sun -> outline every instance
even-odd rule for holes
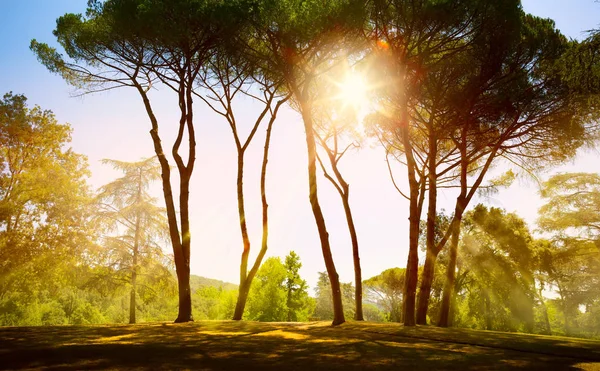
[[[338,84],[339,90],[340,88],[339,98],[343,106],[352,108],[358,110],[360,110],[366,106],[367,102],[367,98],[368,86],[364,78],[361,74],[354,72],[347,74],[344,80]]]

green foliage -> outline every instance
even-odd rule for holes
[[[365,280],[363,283],[365,291],[365,300],[377,306],[384,314],[385,320],[393,322],[400,322],[402,319],[402,307],[405,273],[406,269],[402,268],[389,268],[378,275]]]
[[[539,210],[540,216],[538,223],[540,227],[549,232],[557,232],[563,236],[572,235],[583,238],[596,239],[600,236],[598,232],[600,228],[600,175],[595,173],[561,173],[553,176],[545,182],[541,191],[542,198],[547,199],[547,203]]]
[[[223,287],[207,286],[203,286],[196,290],[193,297],[194,309],[195,317],[201,320],[224,320],[229,319],[233,316],[237,295],[237,289],[231,290],[224,289]]]
[[[285,287],[287,298],[286,307],[287,305],[287,321],[290,322],[307,321],[314,310],[309,299],[308,292],[308,286],[305,280],[300,278],[299,271],[302,266],[299,256],[293,251],[292,251],[286,256],[284,265],[286,270]]]
[[[534,265],[532,238],[524,221],[514,214],[507,213],[500,209],[477,205],[474,210],[465,215],[465,227],[461,248],[461,270],[468,271],[468,284],[462,287],[462,300],[467,300],[469,316],[474,319],[472,326],[483,329],[511,331],[522,330],[533,332],[534,318],[533,310],[536,294],[533,275]]]
[[[278,257],[267,258],[257,273],[250,291],[247,303],[245,317],[250,320],[263,321],[285,321],[287,318],[287,298],[285,286],[285,281],[287,277],[287,273],[286,268]]]
[[[332,291],[330,282],[326,272],[319,272],[319,277],[316,289],[315,290],[316,295],[315,302],[314,318],[321,320],[330,320],[334,318],[334,314],[332,304]],[[354,286],[350,283],[341,283],[342,302],[344,310],[344,316],[348,318],[353,318],[355,313]]]
[[[89,254],[89,249],[93,246],[94,232],[88,218],[91,214],[90,201],[85,179],[87,172],[85,157],[74,153],[68,146],[71,132],[69,125],[58,124],[52,112],[38,107],[28,108],[24,96],[7,93],[0,102],[0,261],[0,306],[6,309],[0,320],[0,324],[41,324],[45,322],[59,322],[60,313],[49,298],[63,287],[76,285],[72,280],[80,262]]]
[[[307,321],[311,316],[314,309],[314,302],[308,295],[306,282],[298,276],[301,265],[299,256],[293,250],[285,259],[285,264],[277,257],[272,257],[265,260],[256,275],[249,294],[244,317],[250,320],[273,322],[271,321]]]

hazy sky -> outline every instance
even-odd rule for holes
[[[95,188],[110,181],[119,174],[99,162],[104,158],[133,161],[154,155],[149,131],[150,125],[139,97],[133,90],[125,89],[73,98],[75,91],[59,77],[51,74],[38,62],[28,47],[31,39],[56,44],[52,32],[57,17],[67,12],[84,12],[87,0],[0,0],[0,94],[10,91],[27,95],[29,103],[53,110],[60,123],[69,122],[74,129],[72,145],[74,150],[87,156],[92,174],[90,184]],[[236,155],[233,139],[228,124],[197,101],[195,114],[198,146],[197,159],[191,187],[192,273],[237,283],[242,246],[238,223],[235,178]],[[317,281],[317,272],[325,270],[317,232],[307,196],[306,153],[302,124],[296,112],[286,109],[281,114],[274,128],[267,180],[270,217],[270,235],[268,256],[284,256],[292,249],[299,254],[303,263],[302,274],[312,286]],[[408,204],[394,189],[389,179],[382,149],[369,147],[349,154],[343,160],[342,169],[351,185],[351,200],[359,239],[363,277],[368,278],[387,268],[406,265],[408,237]],[[593,0],[526,0],[522,3],[526,12],[554,19],[558,28],[570,38],[585,37],[584,31],[598,27],[600,23],[600,3]],[[327,180],[320,178],[319,188],[337,269],[342,280],[346,282],[353,280],[351,246],[339,197]],[[259,175],[264,133],[262,128],[249,150],[245,180],[248,222],[251,234],[253,258],[260,244],[260,210]],[[484,202],[518,212],[533,228],[540,202],[535,182],[523,179]],[[152,93],[165,148],[170,148],[178,120],[177,103],[170,92],[157,91]],[[571,163],[549,172],[574,171],[600,172],[599,153],[583,153]],[[241,102],[237,114],[248,125],[256,115],[256,108],[248,102]],[[451,211],[455,195],[449,193],[440,195],[441,206]],[[405,171],[399,168],[398,177],[403,183]],[[158,184],[156,196],[163,199]]]

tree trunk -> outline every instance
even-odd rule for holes
[[[347,223],[351,238],[355,278],[355,320],[360,321],[364,321],[362,305],[362,277],[360,261],[358,240],[353,218],[349,202],[349,189],[347,189],[343,198],[342,196]]]
[[[242,318],[247,298],[250,286],[250,282],[247,281],[247,271],[250,248],[250,242],[247,229],[245,210],[243,187],[244,152],[239,146],[238,148],[237,177],[237,193],[238,207],[239,221],[243,244],[243,251],[241,256],[240,273],[240,288],[233,318],[233,320],[241,320]],[[246,292],[241,291],[243,287]]]
[[[170,180],[171,167],[164,153],[158,129],[158,121],[154,114],[146,92],[139,84],[136,87],[142,98],[147,113],[152,125],[150,132],[157,157],[161,166],[161,177],[169,227],[169,233],[173,250],[175,263],[176,272],[178,280],[179,308],[179,315],[175,322],[185,322],[185,319],[192,320],[191,300],[191,296],[189,284],[189,259],[186,267],[182,243],[178,226],[176,212]]]
[[[415,326],[415,309],[416,291],[418,279],[418,243],[420,228],[420,217],[421,211],[419,207],[419,184],[416,179],[415,170],[416,165],[412,152],[412,147],[409,137],[408,122],[404,120],[401,124],[403,144],[405,149],[407,164],[410,194],[409,211],[409,251],[407,261],[405,282],[403,300],[403,322],[405,326]]]
[[[562,310],[563,312],[564,323],[565,333],[568,336],[572,335],[571,334],[571,326],[570,326],[568,313],[566,300],[561,286],[557,281],[557,285],[560,297]]]
[[[546,327],[546,329],[545,334],[550,335],[552,335],[552,331],[547,308],[542,292],[542,288],[540,286],[540,290],[538,292],[538,298],[542,307],[544,319],[544,323]]]
[[[328,233],[318,197],[316,170],[316,148],[315,137],[312,118],[312,112],[308,103],[300,94],[294,94],[299,98],[301,107],[301,112],[304,124],[308,158],[308,164],[307,168],[308,172],[309,198],[318,231],[325,264],[332,290],[332,296],[334,317],[331,325],[338,325],[345,322],[343,308],[341,291],[338,274],[336,270],[332,255],[328,237]]]
[[[439,327],[448,327],[452,326],[452,319],[450,316],[450,306],[453,301],[452,298],[454,291],[455,275],[460,229],[460,220],[454,222],[449,254],[449,261],[446,273],[446,281],[444,286],[441,306],[440,311],[440,316],[438,324]]]
[[[493,329],[491,312],[491,306],[489,294],[486,290],[484,296],[485,317],[486,325],[486,330],[491,330]]]
[[[235,131],[234,134],[238,148],[238,172],[237,179],[238,185],[237,189],[238,195],[238,208],[240,220],[240,226],[244,243],[244,249],[240,269],[240,288],[234,313],[233,320],[241,320],[244,312],[249,292],[253,279],[257,272],[268,248],[268,204],[266,196],[266,178],[269,152],[272,129],[275,120],[279,109],[288,99],[287,97],[278,101],[272,113],[267,127],[264,147],[260,181],[261,193],[262,215],[262,233],[261,248],[257,257],[252,267],[249,272],[247,270],[250,247],[250,242],[247,230],[244,205],[243,186],[243,168],[244,166],[243,157],[245,149],[240,148],[239,140]],[[267,109],[265,110],[255,125],[256,129]],[[268,101],[270,106],[271,100]]]
[[[437,257],[434,252],[428,251],[427,254],[421,277],[421,283],[419,289],[419,295],[417,304],[416,323],[420,325],[426,325],[427,314],[430,296],[431,289],[435,274],[435,265]]]
[[[428,168],[428,183],[429,187],[428,194],[428,205],[426,235],[426,259],[424,268],[422,274],[417,306],[416,323],[420,325],[426,325],[428,308],[432,285],[434,278],[436,260],[440,250],[436,248],[435,231],[437,215],[437,177],[436,173],[437,167],[437,141],[435,133],[432,131],[429,136],[429,148],[427,168]]]
[[[132,273],[132,275],[131,282],[132,286],[130,294],[130,299],[129,324],[135,324],[136,322],[136,284],[137,274],[135,270],[135,268]],[[136,254],[134,254],[134,265],[137,257]]]

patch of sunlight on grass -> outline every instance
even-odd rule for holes
[[[246,356],[250,355],[250,352],[240,351],[222,351],[220,352],[212,352],[210,353],[210,357],[217,358],[228,358],[233,357]]]
[[[126,334],[114,336],[110,336],[91,339],[85,343],[92,345],[93,344],[113,343],[126,344],[134,344],[139,342],[130,341],[126,341],[123,339],[128,339],[137,335],[134,333],[129,333],[131,334]],[[82,345],[83,343],[80,341],[76,342],[68,343],[63,344],[66,346]]]
[[[591,362],[588,362],[584,363],[578,363],[573,365],[574,369],[585,370],[600,371],[600,363],[596,362],[597,363]]]
[[[100,343],[113,342],[126,343],[130,344],[134,342],[124,342],[121,340],[126,339],[136,336],[134,335],[136,334],[132,333],[131,334],[117,335],[118,336],[102,337],[97,339],[92,342],[95,343]]]
[[[361,340],[355,339],[341,338],[337,339],[329,338],[316,338],[318,339],[313,339],[307,340],[307,342],[312,343],[338,343],[349,344],[361,342]]]
[[[244,331],[236,332],[214,331],[199,331],[196,333],[203,335],[223,336],[235,336],[248,335],[252,333],[250,332],[242,332]]]
[[[285,339],[301,340],[305,340],[309,338],[310,336],[297,333],[293,332],[288,332],[281,330],[275,330],[271,331],[263,332],[253,335],[254,336],[279,337]]]

